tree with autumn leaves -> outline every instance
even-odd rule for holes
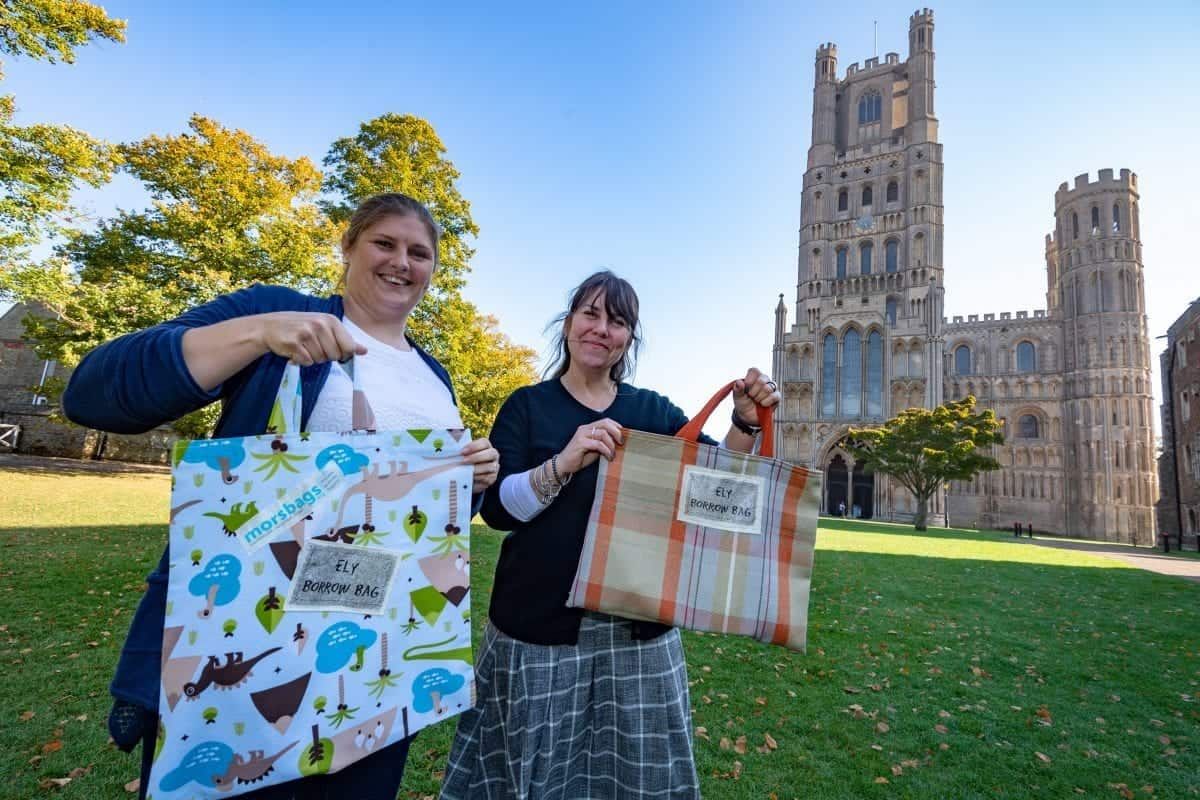
[[[947,402],[932,409],[910,408],[876,428],[851,428],[845,442],[846,449],[867,469],[887,475],[914,495],[918,507],[914,521],[916,530],[926,530],[927,506],[937,490],[950,481],[968,480],[978,473],[999,469],[1001,464],[981,450],[1003,442],[1002,425],[991,409],[975,412],[976,398],[969,396],[961,400]]]
[[[47,309],[51,315],[26,317],[26,335],[41,357],[72,366],[94,346],[124,333],[148,327],[237,288],[257,282],[278,284],[317,294],[335,291],[341,275],[338,242],[343,225],[359,201],[381,191],[401,191],[425,203],[442,229],[439,264],[430,293],[410,318],[410,335],[444,364],[456,382],[464,424],[483,435],[506,396],[535,379],[534,350],[516,345],[497,329],[497,320],[482,313],[461,295],[473,253],[469,240],[480,232],[455,184],[459,175],[431,124],[412,115],[387,114],[362,124],[356,134],[334,141],[321,169],[309,159],[280,156],[245,131],[225,128],[213,119],[193,115],[185,132],[110,146],[71,129],[11,126],[12,98],[0,99],[0,166],[5,166],[5,197],[0,203],[0,296]],[[85,2],[28,0],[1,5],[9,34],[0,33],[0,51],[69,61],[74,47],[97,35],[119,41],[124,27]],[[144,210],[123,210],[86,230],[70,224],[69,197],[78,184],[101,185],[120,171],[140,182],[152,200]],[[205,435],[215,420],[214,407],[182,419],[175,427],[186,436]],[[54,241],[53,254],[37,262],[28,257],[32,244]],[[42,25],[46,32],[13,33],[21,19]]]

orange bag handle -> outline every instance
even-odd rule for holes
[[[716,392],[699,413],[676,433],[676,437],[693,442],[697,442],[704,426],[715,409],[733,390],[735,383],[731,381]],[[759,455],[769,458],[773,458],[773,426],[774,408],[756,407],[759,423],[762,429]]]

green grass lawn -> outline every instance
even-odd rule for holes
[[[903,526],[822,520],[814,578],[807,655],[736,638],[690,633],[685,636],[692,686],[698,764],[707,798],[868,798],[1185,797],[1199,795],[1200,585],[1127,568],[1117,561],[1088,553],[1031,546],[1004,533],[946,530],[918,534]],[[0,711],[0,798],[30,798],[54,793],[66,798],[120,798],[137,772],[136,760],[110,748],[104,726],[108,681],[145,575],[164,546],[168,479],[164,476],[55,475],[0,470],[5,500],[0,532]],[[414,745],[401,798],[435,795],[452,733],[453,723],[426,730]],[[500,536],[478,526],[473,529],[474,621],[483,624]],[[62,789],[45,783],[72,775]]]

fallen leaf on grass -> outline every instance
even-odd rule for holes
[[[61,740],[53,740],[42,745],[41,751],[44,755],[62,750],[63,744]]]
[[[695,729],[695,737],[703,739],[709,741],[709,736],[706,727],[700,726]]]
[[[747,737],[743,735],[737,738],[734,743],[734,750],[739,754],[745,754],[747,749]]]
[[[882,776],[875,777],[874,783],[879,784],[887,784],[891,782],[887,778]]]
[[[948,728],[944,725],[938,724],[934,726],[935,731],[941,734],[948,734]]]
[[[727,737],[721,737],[719,744],[719,748],[722,750],[728,750],[732,748],[732,741]]]
[[[125,790],[130,793],[135,793],[139,791],[140,787],[140,778],[136,778],[131,781],[125,784],[124,787]]]
[[[765,744],[769,749],[774,750],[778,748],[778,744],[776,740],[767,732],[764,736]]]
[[[1035,755],[1038,759],[1044,763],[1051,763],[1052,759],[1044,753],[1038,752],[1035,751]]]
[[[35,716],[35,712],[28,710],[23,712],[19,716],[19,720],[23,722],[28,721]]]
[[[885,722],[879,721],[875,727],[876,732],[883,734],[888,733],[891,727]]]

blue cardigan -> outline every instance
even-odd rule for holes
[[[74,371],[62,399],[62,411],[74,423],[114,433],[133,434],[144,432],[221,399],[223,410],[214,434],[217,438],[263,434],[287,360],[271,353],[259,358],[209,393],[196,384],[182,356],[182,338],[187,330],[243,316],[279,311],[321,312],[344,317],[342,297],[317,298],[283,287],[257,284],[195,308],[168,322],[114,339],[90,352]],[[114,697],[155,711],[158,707],[169,559],[167,550],[147,579],[148,587],[135,613],[110,689]],[[329,362],[301,368],[302,426],[306,425],[331,366]],[[414,345],[415,350],[454,395],[448,373],[433,357]],[[483,496],[476,496],[473,511],[477,510]]]

